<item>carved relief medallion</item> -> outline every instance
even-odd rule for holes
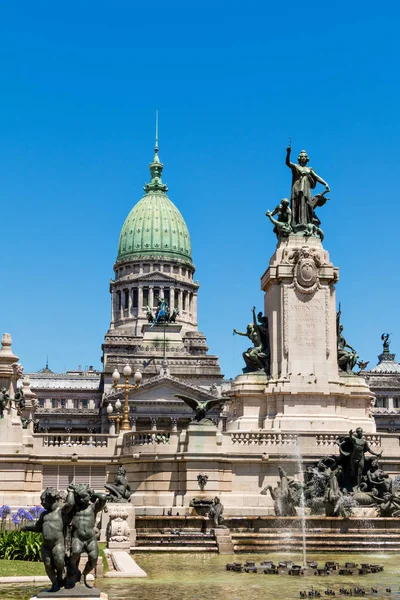
[[[303,246],[302,248],[295,251],[290,258],[294,264],[294,287],[300,292],[306,294],[313,294],[319,287],[319,267],[321,264],[321,259],[315,250],[311,249],[307,246]]]

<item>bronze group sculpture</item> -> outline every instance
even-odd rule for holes
[[[248,324],[246,332],[241,332],[234,329],[232,333],[249,338],[253,343],[253,347],[248,348],[243,354],[243,358],[246,364],[243,373],[263,371],[268,375],[270,374],[270,349],[269,340],[268,319],[259,312],[256,319],[256,310],[254,306],[252,309],[253,318],[253,322]]]
[[[320,514],[321,509],[325,511],[326,516],[340,516],[346,518],[351,517],[358,506],[375,508],[379,516],[400,516],[400,492],[397,480],[393,480],[378,464],[382,453],[374,451],[360,427],[354,433],[351,429],[349,434],[338,438],[339,455],[329,455],[321,458],[315,466],[307,466],[304,472],[304,481],[298,481],[288,477],[283,469],[278,467],[279,481],[275,488],[268,484],[260,493],[265,494],[269,491],[274,501],[274,511],[277,516],[295,516],[297,507],[303,505],[313,514]]]
[[[56,592],[62,588],[74,588],[83,575],[84,584],[88,587],[86,577],[96,565],[98,556],[96,516],[105,506],[107,499],[104,494],[96,493],[86,484],[71,485],[65,494],[53,488],[46,488],[41,495],[41,502],[44,509],[36,523],[26,525],[23,529],[27,531],[34,531],[42,533],[42,557],[47,574],[52,584],[50,592]],[[78,569],[80,558],[83,552],[87,553],[88,559],[82,573]]]
[[[146,312],[146,316],[149,323],[160,324],[175,323],[180,311],[177,307],[171,312],[167,302],[161,298],[157,298],[157,307],[153,315],[153,309],[147,305],[145,308]]]
[[[283,198],[278,206],[272,211],[267,210],[266,215],[274,225],[274,231],[279,241],[286,238],[290,235],[319,236],[322,242],[324,236],[323,232],[320,227],[321,223],[315,212],[316,208],[324,205],[328,199],[325,195],[330,191],[329,185],[308,165],[309,159],[305,150],[301,151],[298,157],[298,163],[291,163],[291,146],[289,145],[286,151],[286,165],[291,169],[292,177],[290,204],[288,198]],[[325,190],[313,197],[312,192],[318,183],[325,186]],[[277,219],[273,218],[277,214]]]

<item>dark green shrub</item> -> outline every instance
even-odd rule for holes
[[[41,534],[33,532],[26,532],[19,530],[7,531],[0,532],[0,559],[35,561],[41,561],[41,549],[42,543]]]

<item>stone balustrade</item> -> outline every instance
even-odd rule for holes
[[[103,434],[67,434],[58,433],[54,434],[34,434],[34,439],[42,439],[42,447],[90,447],[103,448],[108,447],[108,444],[110,436]]]
[[[337,441],[340,436],[339,434],[327,434],[316,434],[316,445],[322,447],[333,447],[337,446]],[[364,434],[364,436],[368,442],[371,447],[380,447],[382,443],[381,436],[377,434]]]
[[[170,444],[170,436],[171,432],[163,430],[146,430],[144,431],[130,432],[125,434],[123,440],[123,448],[129,449],[136,446],[145,446],[157,444]]]
[[[255,432],[231,432],[231,440],[232,444],[245,445],[280,445],[284,446],[291,445],[297,445],[298,434],[288,433]]]

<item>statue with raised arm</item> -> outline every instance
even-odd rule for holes
[[[317,174],[312,167],[307,166],[309,158],[305,150],[301,151],[298,157],[298,164],[292,163],[290,159],[291,153],[291,146],[289,145],[286,151],[286,165],[291,169],[292,173],[291,205],[292,217],[292,227],[295,233],[302,231],[309,235],[321,235],[315,228],[319,229],[320,221],[316,216],[314,211],[317,206],[322,206],[327,200],[324,195],[330,191],[328,183],[319,176]],[[324,185],[325,189],[322,193],[312,197],[312,191],[318,183]]]
[[[252,310],[253,318],[253,323],[248,324],[246,332],[241,332],[234,329],[232,333],[249,338],[253,342],[253,347],[248,348],[242,355],[247,366],[243,369],[243,373],[262,371],[269,375],[270,350],[269,352],[269,338],[266,327],[265,322],[257,323],[255,308],[254,306]],[[267,319],[267,317],[262,318]]]
[[[383,333],[381,337],[381,338],[383,342],[383,353],[385,354],[389,353],[389,349],[390,343],[389,339],[390,335],[389,333]]]
[[[68,489],[68,493],[66,503],[75,505],[70,513],[71,519],[69,526],[71,539],[71,546],[67,572],[67,579],[65,587],[74,587],[76,583],[80,581],[81,575],[83,575],[84,583],[87,587],[87,575],[96,567],[98,556],[98,546],[97,537],[98,531],[95,526],[97,513],[103,509],[107,501],[106,495],[101,493],[97,493],[90,489],[88,484],[81,484],[73,485],[71,484]],[[78,568],[80,557],[84,551],[87,555],[87,561],[82,574]]]
[[[272,211],[267,210],[266,215],[269,219],[274,225],[274,229],[273,230],[279,240],[285,237],[288,237],[292,232],[292,228],[291,224],[292,218],[292,212],[289,205],[289,201],[287,198],[283,198],[278,206]],[[277,219],[273,218],[277,214]]]

